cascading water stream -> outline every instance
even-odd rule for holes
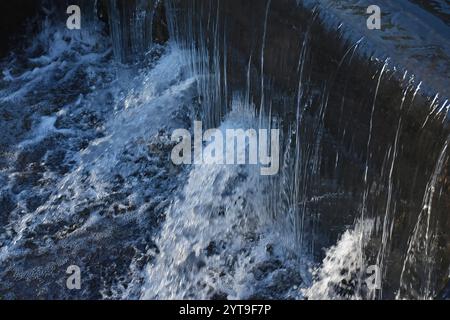
[[[395,78],[390,59],[379,62],[360,105],[351,95],[356,90],[348,72],[356,61],[364,39],[347,42],[342,56],[331,64],[336,68],[321,81],[315,79],[315,33],[320,12],[315,12],[306,20],[307,28],[296,39],[300,50],[293,53],[297,62],[291,68],[294,87],[282,92],[273,76],[274,10],[278,10],[276,1],[268,0],[259,8],[255,36],[248,42],[250,54],[236,59],[231,22],[223,13],[224,0],[206,3],[194,0],[188,5],[175,1],[106,1],[110,36],[94,20],[78,33],[58,29],[51,14],[26,50],[1,61],[0,103],[19,120],[8,123],[11,134],[2,139],[2,146],[13,146],[0,157],[1,206],[8,212],[0,227],[1,298],[53,296],[67,299],[64,281],[55,276],[68,265],[77,264],[90,275],[79,298],[168,299],[329,299],[436,298],[439,269],[446,263],[442,222],[445,226],[446,191],[449,155],[449,136],[444,132],[450,106],[436,95],[419,119],[421,129],[412,135],[420,152],[427,153],[426,163],[409,162],[406,169],[401,166],[412,156],[408,138],[416,123],[410,117],[422,86],[404,72],[401,95],[393,97],[395,123],[384,133],[382,127],[387,79]],[[280,129],[280,171],[276,176],[261,176],[259,165],[197,165],[175,166],[169,158],[175,144],[170,135],[177,129],[194,130],[193,122],[202,120],[204,129],[217,127],[224,135],[227,129]],[[162,45],[154,43],[156,28],[166,23],[171,40]],[[380,288],[369,288],[367,268],[378,266]],[[444,133],[428,148],[429,128]],[[355,124],[347,114],[356,113],[361,123]],[[330,118],[338,119],[333,129]],[[418,196],[421,207],[414,206]]]

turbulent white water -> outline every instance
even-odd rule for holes
[[[56,273],[64,271],[64,266],[75,263],[91,271],[99,264],[119,258],[121,246],[133,248],[135,252],[118,273],[120,279],[96,278],[97,271],[89,281],[102,283],[83,292],[87,297],[96,295],[88,291],[98,286],[103,298],[229,298],[301,298],[309,280],[310,257],[299,257],[293,236],[287,234],[282,221],[275,222],[267,198],[273,187],[271,178],[260,176],[257,166],[237,166],[203,165],[181,170],[170,163],[170,131],[176,128],[188,128],[201,107],[195,103],[198,80],[186,64],[191,53],[178,49],[175,43],[151,50],[147,65],[139,68],[114,67],[107,43],[98,32],[67,34],[56,31],[48,22],[26,52],[23,65],[16,62],[24,56],[16,55],[5,61],[0,99],[12,111],[32,118],[30,129],[17,137],[10,137],[8,154],[17,160],[2,169],[3,193],[13,203],[2,230],[1,262],[5,271],[13,272],[22,281],[38,281],[45,288],[41,291],[48,294]],[[232,111],[221,125],[221,129],[254,127],[262,123],[250,106],[237,97],[233,102]],[[18,295],[36,294],[8,279],[3,287]],[[38,256],[44,263],[32,262],[31,270],[28,261]],[[103,273],[113,272],[104,267]]]
[[[197,92],[195,79],[187,77],[179,49],[174,46],[158,47],[149,52],[147,60],[140,68],[118,66],[113,62],[109,41],[92,27],[89,32],[65,33],[46,22],[42,31],[23,54],[13,55],[3,63],[4,73],[0,94],[2,104],[11,117],[6,123],[12,127],[2,141],[4,148],[1,159],[8,163],[2,169],[2,206],[5,210],[2,219],[0,260],[2,264],[4,282],[1,291],[7,297],[37,295],[20,282],[35,281],[43,285],[42,294],[63,294],[57,290],[51,293],[49,283],[56,282],[62,290],[65,282],[55,277],[68,264],[76,264],[92,274],[88,288],[80,294],[86,297],[95,297],[100,293],[105,297],[133,297],[133,285],[122,285],[140,280],[134,265],[150,258],[153,237],[172,193],[176,188],[175,182],[180,169],[171,165],[168,153],[171,149],[170,132],[176,128],[189,128],[191,113]],[[114,259],[124,259],[121,255],[129,255],[118,269]],[[11,271],[20,281],[5,276]],[[28,261],[39,257],[46,263]],[[30,124],[23,128],[21,121]]]
[[[321,265],[313,270],[313,276],[315,280],[310,287],[303,291],[306,296],[310,299],[316,300],[331,299],[361,299],[369,297],[361,295],[361,288],[366,277],[365,273],[368,267],[367,263],[360,257],[365,253],[361,250],[367,245],[367,242],[373,229],[373,221],[364,221],[358,223],[354,229],[350,229],[345,232],[338,241],[336,245],[327,250],[326,255]]]
[[[204,299],[217,297],[230,299],[267,298],[301,298],[300,289],[304,284],[301,274],[301,262],[291,242],[283,241],[282,231],[271,219],[265,198],[271,185],[267,177],[261,177],[258,168],[254,166],[201,165],[192,168],[182,194],[170,208],[159,239],[157,243],[161,252],[157,259],[147,267],[148,274],[142,297],[150,299],[184,299],[189,298]],[[243,128],[244,130],[256,127],[257,119],[249,106],[245,106],[239,101],[235,101],[233,110],[221,126],[220,130]]]

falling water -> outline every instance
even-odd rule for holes
[[[308,27],[296,37],[295,63],[290,67],[294,85],[286,90],[279,89],[273,73],[273,45],[276,2],[265,1],[249,51],[240,61],[233,55],[231,22],[222,10],[225,0],[182,4],[178,1],[108,1],[109,37],[92,15],[86,28],[78,32],[59,29],[51,13],[25,51],[15,53],[1,62],[0,103],[18,120],[10,123],[2,145],[12,146],[1,154],[1,208],[6,208],[0,229],[1,298],[46,296],[65,298],[64,281],[56,277],[67,265],[76,264],[91,274],[79,298],[132,299],[329,299],[436,298],[443,266],[447,264],[445,240],[448,162],[448,101],[437,95],[427,103],[428,110],[416,111],[422,92],[413,75],[404,74],[399,95],[389,93],[388,81],[398,76],[392,60],[369,57],[365,62],[375,66],[365,80],[369,85],[360,101],[355,101],[349,72],[357,62],[365,39],[347,42],[332,71],[319,81],[315,78],[315,34],[320,13],[316,11],[304,22]],[[281,171],[274,177],[261,177],[258,165],[172,165],[169,155],[174,145],[170,134],[177,128],[193,131],[193,122],[202,120],[206,129],[281,129]],[[161,45],[153,41],[161,5],[165,9],[170,41]],[[381,288],[371,288],[366,285],[368,267],[375,265],[379,267]],[[389,129],[381,124],[388,102],[396,105],[390,111],[396,120]],[[408,160],[413,152],[424,153],[423,163]],[[37,293],[31,283],[43,288]],[[418,112],[418,119],[411,117],[411,112]]]

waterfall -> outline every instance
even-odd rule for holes
[[[107,0],[106,4],[109,18],[109,23],[112,39],[115,56],[117,60],[126,63],[139,61],[151,47],[153,42],[154,26],[154,21],[161,23],[157,19],[162,19],[160,9],[163,5],[161,0],[133,0],[129,1],[117,0]]]
[[[284,235],[284,226],[273,222],[269,198],[270,191],[274,186],[270,178],[261,177],[258,167],[243,166],[202,165],[192,168],[181,196],[173,204],[168,211],[167,218],[157,244],[161,253],[157,259],[148,265],[148,275],[142,298],[147,299],[206,299],[215,298],[242,299],[271,297],[286,298],[301,298],[300,288],[304,287],[301,270],[306,270],[305,265],[301,267],[296,257],[295,247],[289,235]],[[224,131],[231,128],[254,128],[259,121],[255,114],[254,106],[248,105],[241,97],[234,97],[232,110],[220,127]]]
[[[0,298],[53,297],[68,298],[64,281],[56,277],[69,265],[78,265],[88,276],[77,298],[142,299],[435,299],[448,280],[449,252],[449,106],[445,91],[429,95],[426,80],[399,67],[395,49],[391,58],[370,50],[370,41],[363,35],[348,35],[340,20],[337,24],[321,6],[311,8],[310,1],[234,0],[114,0],[94,1],[81,0],[73,2],[83,8],[82,30],[60,29],[69,0],[56,4],[44,0],[46,17],[35,37],[0,62],[3,72],[0,81],[0,99],[6,131],[0,142],[0,208],[6,213],[0,217]],[[261,176],[261,164],[206,164],[211,156],[195,152],[195,163],[177,167],[170,159],[176,143],[171,133],[181,129],[194,134],[199,120],[205,130],[217,128],[224,136],[227,130],[280,130],[280,169],[275,176]],[[244,160],[251,147],[246,139],[244,150],[235,150]]]
[[[259,16],[253,16],[252,24],[261,23],[256,29],[261,41],[255,40],[251,50],[241,43],[233,43],[248,50],[241,67],[226,67],[233,36],[227,16],[219,14],[219,10],[227,10],[228,6],[219,0],[204,5],[194,1],[187,6],[176,1],[168,1],[171,34],[176,41],[192,51],[188,58],[192,67],[191,73],[207,79],[200,86],[199,95],[203,98],[202,115],[211,125],[219,123],[231,108],[223,102],[236,90],[257,104],[256,111],[269,117],[283,115],[283,169],[279,177],[271,182],[275,191],[266,195],[269,216],[276,222],[285,226],[294,237],[299,260],[308,256],[313,259],[323,259],[317,248],[317,243],[324,243],[323,227],[324,219],[331,219],[340,225],[341,235],[333,240],[344,243],[354,240],[349,248],[358,247],[348,262],[355,268],[351,272],[355,287],[344,293],[319,291],[327,298],[339,297],[356,298],[393,298],[405,279],[388,260],[394,259],[396,264],[408,264],[410,254],[398,253],[397,250],[406,250],[407,234],[417,234],[416,228],[408,224],[398,237],[400,222],[409,210],[412,220],[418,213],[410,212],[416,208],[417,199],[409,198],[410,207],[406,208],[398,198],[419,194],[423,183],[431,172],[428,166],[408,191],[399,191],[399,180],[406,182],[402,165],[405,161],[405,143],[405,123],[411,121],[408,114],[417,103],[416,98],[421,86],[412,76],[403,75],[401,95],[396,96],[395,116],[386,147],[379,148],[380,135],[386,135],[378,130],[380,115],[384,108],[387,80],[395,72],[389,59],[376,63],[378,69],[371,70],[375,75],[363,106],[365,110],[364,131],[354,132],[345,118],[353,107],[349,106],[344,92],[341,100],[334,101],[340,81],[345,82],[345,90],[351,90],[348,76],[343,72],[359,61],[357,54],[366,42],[361,38],[346,45],[335,70],[314,89],[311,84],[311,65],[315,43],[310,32],[321,13],[318,9],[305,23],[307,28],[298,41],[299,46],[295,96],[281,99],[271,85],[266,56],[272,39],[271,4],[269,0],[259,11]],[[303,293],[318,298],[316,286],[333,287],[346,279],[345,273],[339,277],[340,272],[347,267],[336,263],[334,269],[335,276],[326,275],[323,270],[316,273],[317,283]],[[418,136],[426,135],[427,118],[433,117],[435,125],[444,119],[446,103],[433,101]],[[375,264],[379,267],[381,288],[368,291],[363,280],[367,277],[365,268]],[[332,129],[338,140],[330,143],[330,122],[333,117],[339,119],[340,126]],[[442,226],[434,230],[428,228],[427,242],[434,237],[442,237]],[[344,252],[338,244],[327,251],[330,257]],[[328,270],[334,260],[326,256],[322,266]],[[440,210],[426,216],[436,224]],[[439,131],[439,143],[447,143],[447,136]],[[326,207],[335,205],[343,206],[336,213]],[[350,174],[349,158],[357,164]],[[226,79],[246,78],[242,83],[237,80],[230,84]],[[424,214],[420,214],[418,222],[424,228]],[[416,292],[413,297],[424,298],[423,294]],[[344,174],[351,176],[352,182],[348,182]],[[401,245],[394,243],[401,237]],[[338,183],[351,184],[350,188]],[[424,280],[428,287],[431,280]],[[294,114],[284,110],[296,110]],[[255,58],[260,51],[260,59]],[[380,250],[372,249],[379,245]]]
[[[426,188],[423,199],[423,206],[417,219],[416,224],[409,240],[400,278],[400,289],[396,297],[400,299],[410,297],[412,292],[422,299],[433,299],[437,293],[433,285],[433,280],[436,276],[433,272],[437,261],[433,258],[438,256],[438,233],[440,220],[433,216],[433,209],[435,200],[443,195],[438,181],[442,175],[445,166],[448,166],[449,157],[448,152],[448,145],[450,141],[449,136],[439,155],[434,169]],[[417,278],[425,280],[421,286],[417,284]]]

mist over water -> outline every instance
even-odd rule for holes
[[[443,133],[433,144],[425,170],[419,163],[412,169],[417,174],[405,183],[398,163],[409,156],[404,128],[408,126],[408,113],[420,90],[420,84],[405,73],[393,134],[380,132],[377,120],[384,80],[394,68],[387,59],[372,77],[374,86],[367,90],[369,106],[364,127],[348,139],[351,123],[337,130],[339,139],[333,140],[326,120],[333,112],[342,124],[347,103],[342,97],[341,114],[328,103],[335,95],[332,81],[318,87],[309,82],[311,35],[307,30],[293,71],[297,84],[286,98],[265,75],[270,66],[266,57],[270,45],[271,0],[261,10],[261,50],[248,57],[238,89],[229,78],[226,35],[213,11],[210,26],[216,32],[208,37],[198,31],[193,12],[185,12],[186,17],[180,19],[176,1],[165,2],[170,40],[163,44],[152,44],[157,3],[150,7],[138,0],[129,8],[134,20],[127,25],[120,7],[109,6],[109,35],[102,23],[93,19],[78,32],[61,28],[51,12],[24,50],[15,50],[0,62],[0,115],[4,133],[0,141],[0,299],[34,298],[131,299],[435,299],[442,283],[433,273],[447,264],[445,229],[449,151],[445,125],[449,107],[446,100],[434,99],[420,121],[423,131],[418,133],[418,152],[429,127],[440,125]],[[208,128],[229,129],[281,129],[280,172],[274,176],[262,176],[258,165],[174,165],[169,157],[175,144],[170,137],[175,129],[193,130],[194,121],[203,121]],[[69,265],[78,265],[83,273],[83,288],[77,293],[66,291],[66,270]],[[369,266],[378,266],[381,288],[367,286]],[[337,67],[351,65],[360,42],[352,43]],[[374,147],[385,134],[387,153],[379,155]],[[427,184],[414,190],[415,184],[421,173]],[[420,205],[420,210],[404,202],[413,197]],[[401,229],[403,219],[408,219],[407,227]],[[253,68],[264,76],[255,78]],[[194,22],[186,27],[184,19]],[[348,149],[335,147],[339,142]],[[317,243],[329,244],[317,249]]]

